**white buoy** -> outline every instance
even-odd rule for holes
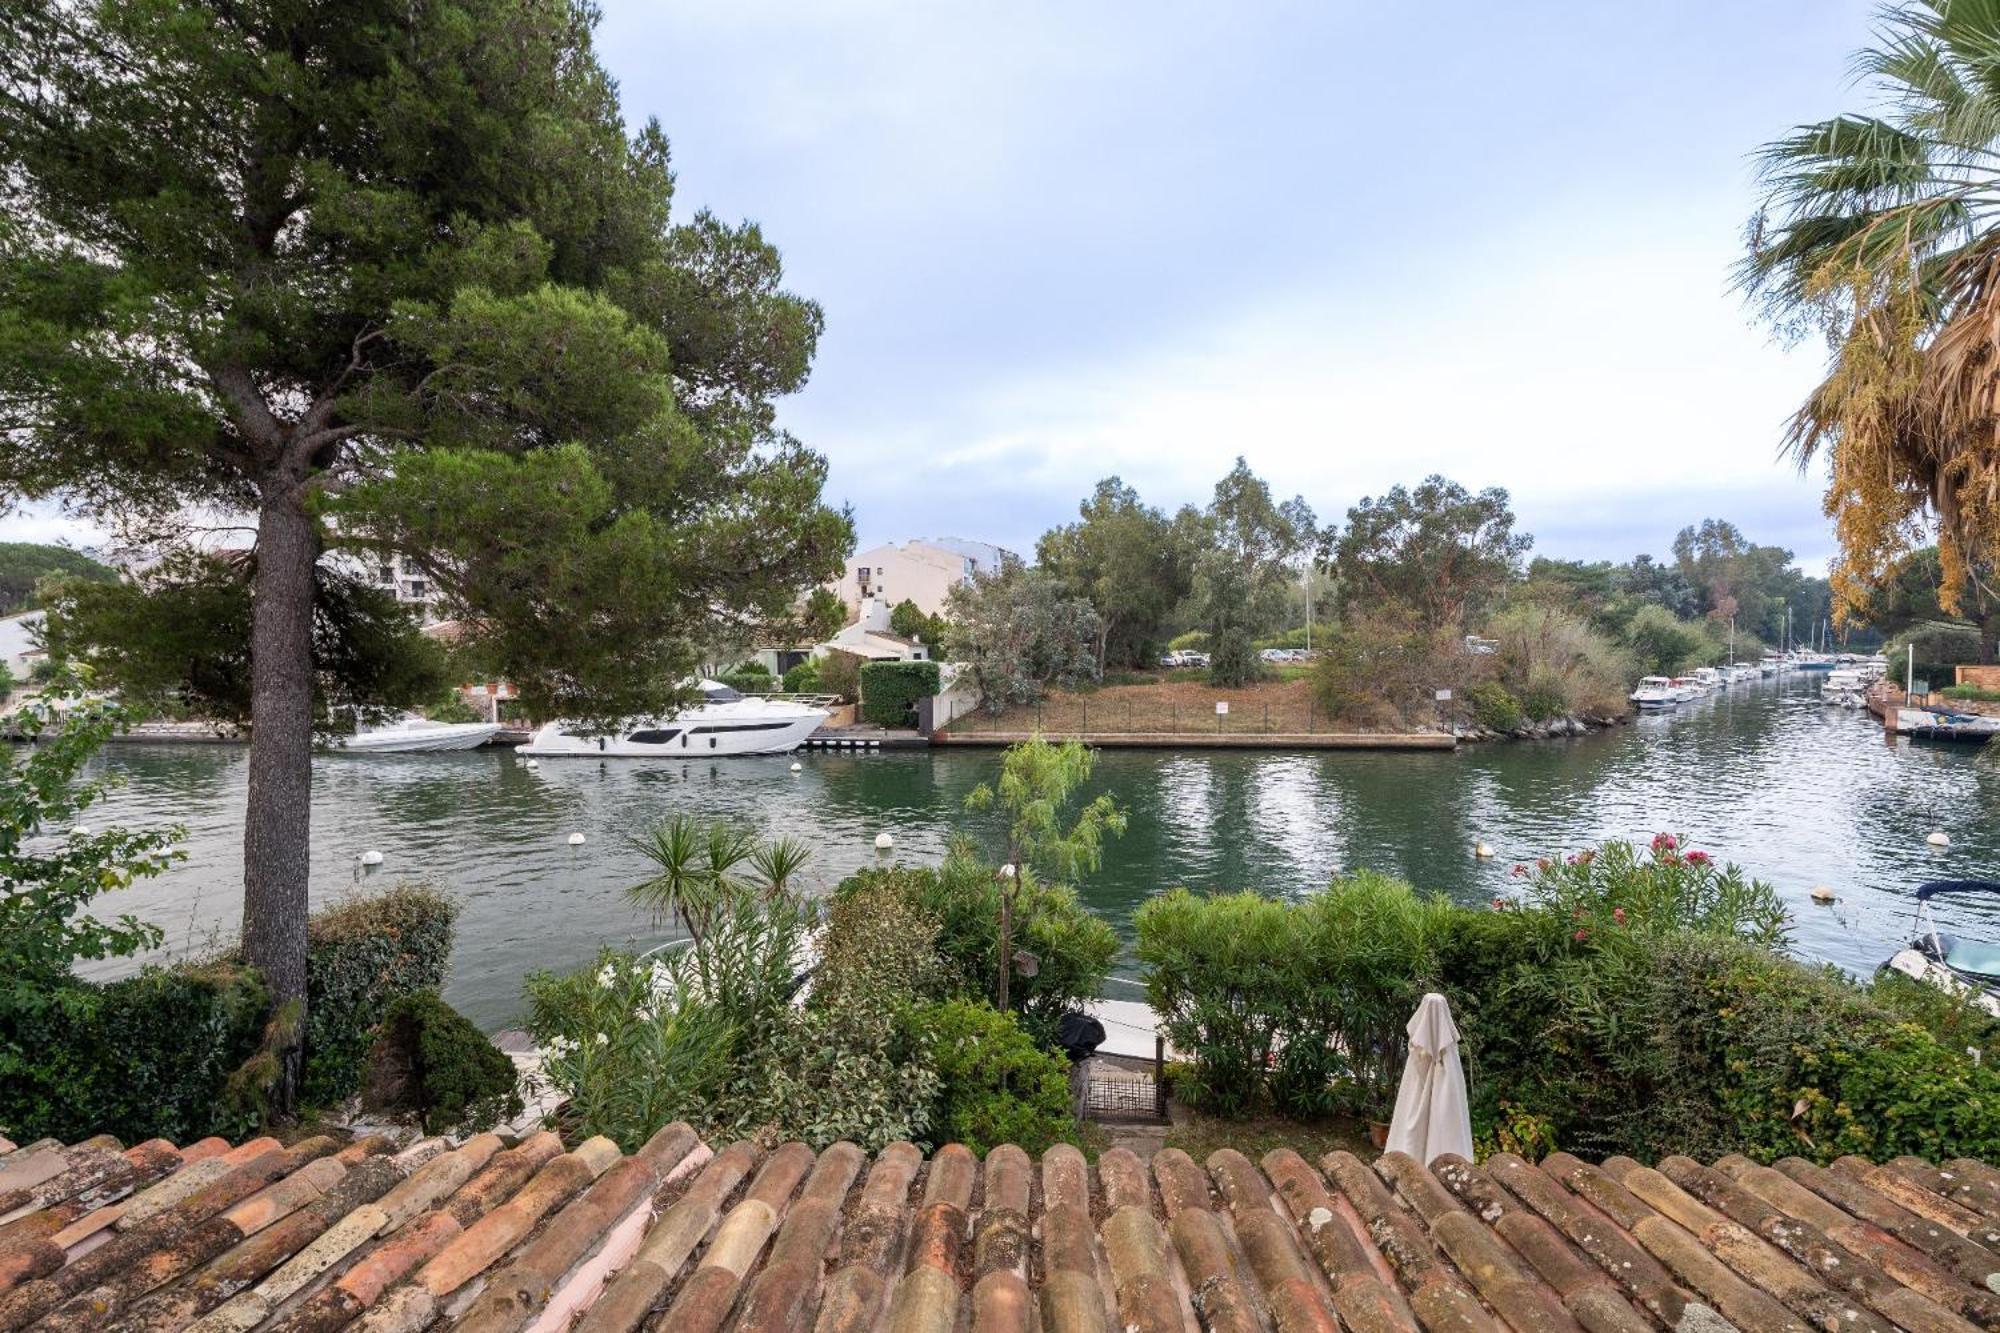
[[[1483,859],[1490,859],[1495,855],[1495,851],[1490,844],[1482,841],[1476,844],[1473,850],[1476,858]]]
[[[91,836],[91,829],[86,825],[74,825],[70,831],[72,836],[79,837],[87,837]]]
[[[539,768],[539,761],[533,758],[529,758],[524,761],[524,767],[529,770],[534,770]]]
[[[803,766],[801,762],[795,761],[790,765],[790,772],[795,773],[802,772]]]
[[[1836,893],[1829,887],[1824,885],[1814,886],[1809,895],[1815,903],[1824,904],[1830,904],[1836,901]]]
[[[894,839],[888,832],[882,832],[875,837],[874,844],[877,851],[886,852],[894,848]]]
[[[1011,863],[1006,863],[1001,866],[999,870],[999,875],[1005,879],[1011,879],[1015,877],[1016,873],[1016,867]]]
[[[360,863],[365,866],[374,866],[382,864],[384,858],[382,853],[378,850],[369,849],[362,852],[359,856]]]
[[[572,847],[584,845],[586,840],[585,835],[580,832],[573,832],[568,836],[567,843]]]
[[[1925,839],[1928,845],[1941,848],[1950,846],[1950,839],[1947,833],[1934,830],[1927,835]]]

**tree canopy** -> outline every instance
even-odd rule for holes
[[[1010,704],[1034,703],[1048,685],[1067,686],[1098,677],[1095,649],[1100,636],[1098,615],[1086,599],[1066,595],[1058,580],[1046,570],[1027,567],[1009,556],[997,571],[976,574],[970,583],[953,587],[947,602],[946,644],[951,658],[967,670],[984,706],[997,713]]]
[[[1432,474],[1412,491],[1398,484],[1378,500],[1365,497],[1348,511],[1347,523],[1334,548],[1344,607],[1357,611],[1384,604],[1411,608],[1426,631],[1461,624],[1492,607],[1515,576],[1533,538],[1516,532],[1507,491],[1496,487],[1473,494],[1457,483]]]
[[[595,10],[574,0],[454,0],[437,4],[304,0],[19,0],[0,15],[0,484],[11,496],[56,496],[152,551],[193,545],[218,524],[255,532],[248,645],[253,743],[245,831],[245,949],[284,1006],[303,1004],[310,739],[318,667],[364,655],[318,656],[327,554],[402,555],[434,581],[482,671],[514,681],[529,712],[603,720],[665,707],[704,644],[791,616],[801,590],[832,576],[853,539],[849,518],[822,503],[825,461],[776,426],[774,400],[805,382],[823,319],[817,306],[784,290],[779,255],[755,224],[731,225],[703,211],[677,220],[666,135],[650,121],[628,137],[614,85],[591,50]],[[335,634],[374,634],[372,607],[357,603]],[[370,690],[403,689],[407,677],[376,677]]]
[[[1136,490],[1115,476],[1101,480],[1079,507],[1079,521],[1044,532],[1037,545],[1037,564],[1055,577],[1068,595],[1089,600],[1101,620],[1096,651],[1099,668],[1148,666],[1167,637],[1170,621],[1192,587],[1193,566],[1201,541],[1201,517],[1189,506],[1172,518],[1158,508],[1144,504]]]
[[[1302,497],[1276,503],[1267,483],[1253,473],[1240,455],[1231,471],[1217,483],[1210,504],[1201,516],[1199,552],[1195,559],[1185,618],[1209,634],[1210,678],[1217,685],[1238,686],[1253,680],[1260,671],[1252,640],[1274,627],[1283,615],[1291,585],[1324,543],[1313,511]]]

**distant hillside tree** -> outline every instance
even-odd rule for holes
[[[224,0],[21,0],[0,12],[0,488],[13,496],[61,496],[155,548],[186,538],[192,516],[239,515],[256,534],[247,643],[252,741],[244,831],[243,950],[290,1021],[304,1011],[312,732],[319,663],[365,664],[379,622],[357,601],[355,618],[329,622],[320,558],[334,548],[405,557],[436,583],[482,669],[515,682],[527,712],[604,721],[671,707],[702,643],[733,641],[790,616],[800,590],[832,577],[853,539],[849,518],[822,504],[825,462],[774,426],[774,399],[804,383],[822,322],[817,307],[784,291],[778,254],[755,225],[731,226],[705,212],[676,223],[666,138],[655,123],[628,137],[615,86],[591,51],[594,8],[561,0],[240,4]],[[278,1102],[288,1101],[297,1046],[285,1050]],[[318,637],[330,626],[341,642],[322,656]],[[355,683],[400,691],[406,676]]]
[[[115,582],[118,576],[113,568],[66,546],[34,543],[0,543],[0,615],[10,615],[39,606],[38,586],[51,579],[77,579],[99,582]]]
[[[1242,457],[1218,484],[1202,520],[1202,548],[1195,559],[1186,617],[1209,634],[1210,680],[1220,686],[1238,686],[1254,680],[1260,672],[1253,641],[1276,626],[1283,617],[1291,585],[1322,542],[1315,516],[1302,497],[1275,503],[1267,483],[1252,473]]]
[[[1463,625],[1493,607],[1519,572],[1520,562],[1534,540],[1527,534],[1516,534],[1507,491],[1495,486],[1474,494],[1442,476],[1431,475],[1413,490],[1397,485],[1379,499],[1365,498],[1352,508],[1334,550],[1345,611],[1361,614],[1386,606],[1410,608],[1426,631]]]
[[[1192,588],[1194,561],[1202,544],[1203,530],[1199,512],[1188,507],[1171,519],[1160,509],[1144,505],[1136,491],[1116,476],[1099,481],[1091,497],[1081,503],[1079,521],[1044,532],[1037,545],[1037,565],[1054,576],[1069,595],[1087,599],[1099,614],[1100,630],[1096,651],[1099,668],[1149,666],[1166,634],[1170,619]]]

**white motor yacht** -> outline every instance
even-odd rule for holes
[[[501,730],[500,723],[439,723],[411,713],[387,725],[363,728],[352,735],[338,738],[331,742],[332,748],[349,753],[413,753],[470,750],[484,744]]]
[[[1681,695],[1669,678],[1662,676],[1643,677],[1629,696],[1629,700],[1640,710],[1649,710],[1671,708],[1681,702]]]
[[[701,699],[668,718],[641,719],[617,734],[594,734],[582,723],[560,721],[544,724],[518,752],[524,756],[703,757],[784,754],[796,749],[830,716],[828,710],[795,700],[747,696],[720,682],[707,679],[696,682]]]

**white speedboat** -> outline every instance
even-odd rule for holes
[[[1862,702],[1869,683],[1863,672],[1854,669],[1842,668],[1827,673],[1821,685],[1822,702],[1845,707],[1856,707]]]
[[[331,743],[334,749],[350,753],[410,753],[470,750],[486,743],[502,729],[500,723],[440,723],[412,714],[389,724],[361,729],[352,735],[338,738]]]
[[[1919,934],[1910,946],[1894,954],[1878,971],[1893,970],[1972,1002],[1989,1015],[2000,1019],[2000,947],[1941,933],[1931,911],[1931,901],[1935,896],[1967,893],[2000,894],[2000,882],[1980,880],[1948,880],[1923,883],[1916,891]]]
[[[1640,710],[1649,710],[1671,708],[1681,702],[1681,696],[1670,679],[1662,676],[1643,677],[1629,696],[1629,700]]]
[[[543,725],[517,752],[525,756],[700,757],[783,754],[796,749],[829,717],[828,710],[793,700],[744,695],[721,682],[704,679],[696,684],[702,699],[668,718],[641,719],[615,734],[596,734],[581,723],[558,721]]]

